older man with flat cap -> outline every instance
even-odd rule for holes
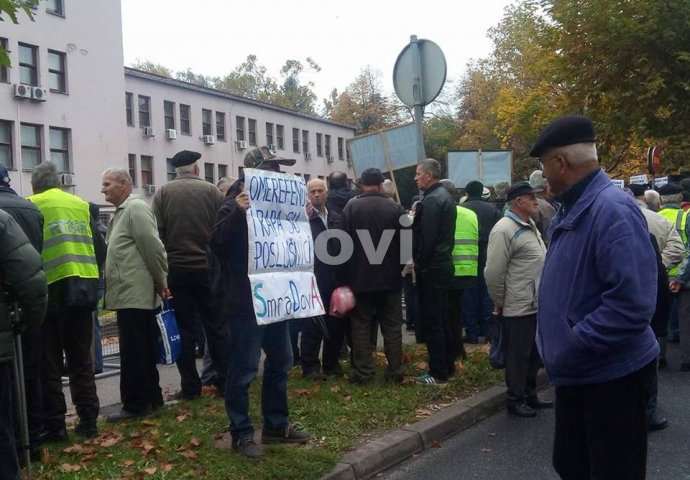
[[[529,155],[539,158],[544,176],[562,204],[550,227],[551,239],[539,287],[538,332],[537,342],[556,396],[556,419],[553,461],[555,469],[563,479],[636,480],[645,478],[647,450],[647,401],[659,346],[650,325],[656,302],[657,267],[655,254],[643,215],[631,197],[615,186],[599,167],[593,123],[584,116],[573,115],[557,119],[543,129]]]
[[[166,249],[169,267],[168,282],[172,297],[182,341],[182,352],[177,364],[181,379],[181,390],[177,395],[178,399],[187,400],[200,397],[202,385],[195,362],[195,314],[199,314],[204,328],[213,364],[220,373],[216,380],[219,391],[224,391],[225,372],[227,368],[227,330],[221,316],[214,310],[209,281],[207,250],[216,214],[220,208],[222,197],[217,187],[199,177],[200,168],[198,162],[201,154],[183,149],[170,160],[176,171],[176,178],[162,186],[156,193],[153,202],[153,209],[156,217],[160,238]]]
[[[262,391],[263,443],[306,443],[309,438],[308,434],[288,421],[287,376],[293,361],[287,321],[258,325],[255,318],[248,274],[248,230],[246,214],[250,206],[249,195],[244,189],[244,174],[229,189],[218,213],[211,237],[211,249],[220,267],[221,273],[220,291],[226,292],[223,299],[222,312],[227,322],[230,336],[227,383],[225,394],[225,404],[230,423],[233,450],[248,458],[260,458],[264,453],[254,439],[254,430],[249,413],[249,386],[257,376],[261,351],[265,353]],[[275,156],[265,147],[250,150],[245,156],[244,167],[279,172],[281,165],[292,166],[296,161]]]
[[[355,294],[356,304],[350,315],[352,339],[352,362],[354,371],[350,379],[351,383],[368,383],[375,377],[375,367],[371,331],[376,328],[376,319],[380,324],[388,366],[385,375],[386,380],[395,383],[402,381],[402,329],[401,288],[400,233],[401,229],[400,218],[406,213],[402,207],[383,193],[384,176],[378,168],[368,168],[361,173],[362,193],[348,202],[342,213],[342,228],[353,240],[354,250],[346,265],[346,282]],[[365,245],[373,245],[379,248],[387,243],[383,257],[377,259],[371,258]],[[361,235],[368,234],[368,238]]]

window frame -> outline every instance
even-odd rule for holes
[[[331,135],[329,134],[324,134],[324,153],[327,160],[330,160],[331,154]]]
[[[22,42],[18,42],[18,60],[20,85],[21,84],[32,86],[39,86],[39,69],[38,50],[38,46]],[[31,51],[33,64],[28,64],[21,61],[21,48],[29,48]],[[22,81],[23,73],[27,69],[31,70],[31,82],[26,82]]]
[[[151,127],[151,97],[143,95],[138,95],[138,115],[139,127],[143,128],[146,127]],[[142,110],[142,99],[147,107],[147,110]],[[142,123],[142,118],[145,118],[146,123]],[[146,117],[142,117],[143,114]]]
[[[128,126],[134,127],[135,125],[133,115],[133,92],[125,92],[126,116],[126,121]]]
[[[302,150],[305,154],[309,152],[309,131],[307,130],[302,130]]]
[[[248,126],[247,130],[248,134],[248,141],[249,145],[253,146],[257,146],[257,120],[255,119],[248,118]]]
[[[133,187],[137,187],[137,167],[136,154],[128,153],[128,172],[131,178]]]
[[[204,180],[214,185],[215,185],[215,168],[213,163],[204,162]],[[209,175],[209,171],[210,173],[210,178]]]
[[[217,166],[218,182],[221,178],[228,177],[228,165],[224,164],[217,164]]]
[[[344,161],[343,149],[344,145],[344,138],[342,137],[337,137],[337,141],[338,157],[339,160]]]
[[[225,112],[217,111],[215,113],[215,127],[216,139],[219,141],[226,141],[226,133]]]
[[[192,135],[192,131],[191,124],[192,126],[191,117],[191,105],[179,103],[179,111],[180,133],[183,135]],[[182,112],[186,112],[186,119]]]
[[[6,165],[0,162],[0,165],[4,165],[7,170],[13,170],[14,164],[13,160],[14,144],[14,122],[9,120],[4,120],[0,119],[0,128],[3,128],[3,125],[6,125],[7,129],[8,137],[7,143],[0,138],[0,150],[6,150],[8,153],[8,164]]]
[[[245,141],[245,117],[241,116],[236,116],[236,133],[237,141]]]
[[[37,165],[42,162],[42,155],[43,143],[42,134],[43,130],[42,125],[22,122],[20,125],[20,150],[22,169],[24,171],[31,171]],[[36,129],[37,145],[24,145],[24,135],[21,134],[22,127],[31,127]],[[27,168],[24,162],[24,150],[37,151],[37,164]]]
[[[50,161],[58,165],[53,159],[53,153],[57,153],[64,156],[64,170],[58,170],[59,173],[73,172],[70,155],[71,135],[71,129],[58,127],[49,126],[48,139],[48,148]],[[63,134],[64,144],[59,147],[55,147],[52,142],[52,133],[54,131]]]
[[[46,7],[46,12],[49,14],[57,16],[64,18],[65,16],[65,8],[64,1],[62,0],[55,0],[55,1],[58,6],[58,8],[54,9],[50,9],[48,5]]]
[[[276,139],[277,149],[282,150],[284,150],[284,125],[276,124]]]
[[[202,131],[202,135],[206,136],[207,135],[212,135],[212,110],[201,108]]]
[[[10,83],[9,68],[8,66],[0,66],[0,83]],[[4,37],[0,37],[0,48],[4,49],[5,52],[8,52],[8,39]]]
[[[164,129],[167,130],[169,129],[176,130],[176,125],[175,110],[176,102],[170,101],[165,99],[163,103],[164,111]],[[170,107],[170,111],[166,111],[166,107]]]
[[[48,70],[48,84],[50,92],[57,93],[66,94],[68,93],[67,78],[67,66],[66,64],[67,58],[65,53],[55,50],[49,49],[47,58]],[[50,67],[50,58],[52,54],[59,58],[60,70],[55,70]],[[61,88],[53,88],[52,83],[52,79],[56,77],[61,85]]]
[[[292,138],[293,148],[293,153],[300,153],[300,129],[298,128],[292,128],[292,132],[293,140]]]
[[[270,145],[274,144],[274,130],[275,128],[274,123],[270,122],[266,122],[265,124],[266,128],[266,142],[267,146]]]
[[[147,185],[155,185],[154,181],[153,162],[153,156],[149,155],[140,155],[140,163],[139,168],[141,177],[141,182],[142,186]],[[150,161],[149,168],[147,169],[144,168],[145,160]],[[151,181],[146,182],[147,178]]]
[[[318,157],[322,157],[323,155],[323,134],[319,133],[316,133],[316,153]]]
[[[166,158],[166,177],[167,181],[171,181],[175,179],[176,177],[176,172],[175,168],[172,164],[172,158]]]

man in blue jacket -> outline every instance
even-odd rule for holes
[[[547,253],[539,291],[537,343],[556,394],[556,419],[553,461],[555,470],[564,479],[633,480],[645,478],[647,449],[646,403],[659,346],[650,327],[656,301],[657,271],[654,252],[643,216],[631,197],[613,185],[607,175],[599,168],[592,121],[583,116],[566,116],[554,121],[543,129],[529,155],[539,157],[544,176],[562,204],[550,227],[551,242]]]

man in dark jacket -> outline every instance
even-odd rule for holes
[[[41,365],[41,329],[39,324],[28,326],[22,334],[22,345],[27,404],[27,414],[29,426],[29,435],[32,460],[40,460],[40,437],[42,422],[42,401],[40,369]],[[43,247],[43,217],[38,209],[34,204],[19,196],[10,186],[10,180],[5,167],[0,164],[0,208],[12,216],[29,240],[36,251],[40,254]]]
[[[323,374],[330,376],[340,376],[342,372],[339,363],[340,352],[348,325],[348,321],[343,318],[336,318],[329,315],[331,294],[337,285],[337,266],[325,263],[319,256],[321,248],[327,249],[323,253],[331,257],[338,254],[338,241],[332,237],[323,245],[317,240],[320,234],[328,230],[341,228],[341,217],[337,214],[328,210],[325,205],[327,190],[325,181],[320,179],[312,179],[307,185],[309,200],[307,208],[312,236],[315,244],[314,273],[326,313],[323,317],[324,325],[319,327],[320,319],[306,319],[302,333],[301,349],[301,362],[304,378],[322,379],[321,367],[323,364]],[[322,363],[318,359],[323,339],[323,352]],[[325,326],[327,333],[326,337],[321,329]]]
[[[18,224],[8,213],[0,210],[0,249],[3,253],[0,258],[0,478],[4,479],[19,480],[20,476],[14,429],[13,408],[12,360],[14,356],[13,336],[15,332],[39,326],[43,320],[46,306],[47,286],[40,255],[34,249]],[[14,318],[14,325],[10,310],[15,302],[22,312],[20,316]]]
[[[169,267],[168,282],[172,297],[182,342],[182,352],[176,364],[181,378],[181,391],[176,395],[180,399],[189,400],[200,396],[202,385],[196,366],[195,346],[196,342],[195,325],[195,312],[200,314],[213,363],[221,374],[227,371],[227,330],[222,318],[213,308],[207,259],[207,249],[216,214],[223,199],[218,188],[199,177],[199,161],[201,153],[184,150],[175,154],[170,162],[176,169],[176,178],[161,187],[156,193],[152,206],[157,222],[160,238],[166,249]],[[224,391],[225,375],[217,376],[219,391]]]
[[[326,207],[329,211],[340,215],[348,201],[356,195],[354,193],[349,187],[347,180],[347,175],[343,172],[333,172],[328,177],[328,186],[329,190],[326,202]]]
[[[477,281],[474,285],[463,292],[462,304],[463,322],[466,332],[465,343],[477,343],[479,337],[489,337],[491,333],[493,304],[487,290],[484,274],[484,270],[486,263],[489,234],[496,223],[503,216],[495,205],[482,199],[483,184],[478,181],[471,181],[466,186],[467,200],[461,205],[475,212],[477,216],[479,229],[479,252]]]
[[[41,372],[43,403],[43,429],[42,438],[44,442],[65,440],[67,436],[65,425],[66,405],[62,387],[63,355],[67,363],[67,373],[70,379],[70,391],[79,419],[75,432],[84,437],[91,438],[97,435],[97,419],[99,412],[99,402],[95,382],[91,349],[93,334],[93,312],[97,306],[99,273],[97,265],[102,263],[102,258],[98,258],[106,249],[101,235],[93,234],[97,228],[90,216],[88,203],[76,196],[61,190],[59,174],[53,162],[43,162],[34,168],[31,175],[33,195],[27,198],[38,207],[44,218],[44,247],[42,252],[43,266],[49,288],[48,309],[41,333],[42,341],[42,365]]]
[[[402,381],[402,354],[401,257],[400,221],[405,212],[401,206],[385,196],[382,191],[383,175],[379,169],[371,168],[363,171],[361,177],[363,193],[349,202],[343,211],[343,230],[352,239],[354,250],[346,265],[346,282],[355,295],[356,305],[350,315],[352,340],[352,361],[354,371],[350,380],[353,383],[365,383],[374,379],[375,369],[371,332],[374,319],[380,323],[388,366],[385,376],[388,381],[397,382]],[[369,251],[364,245],[376,246],[376,253]]]
[[[418,189],[424,192],[422,200],[416,209],[413,226],[413,256],[419,295],[420,313],[417,334],[427,346],[429,358],[429,371],[414,380],[421,384],[444,384],[454,372],[454,363],[447,352],[452,350],[449,324],[447,318],[447,291],[454,275],[452,255],[456,217],[457,213],[453,199],[440,182],[440,164],[435,159],[424,159],[417,166],[415,180]]]
[[[219,264],[220,273],[217,279],[221,284],[220,288],[224,293],[223,313],[228,322],[229,338],[228,372],[225,393],[225,403],[230,423],[233,449],[246,457],[258,458],[263,455],[262,448],[254,441],[254,429],[249,416],[249,386],[257,375],[261,350],[265,352],[262,392],[262,412],[264,421],[262,435],[262,443],[307,443],[309,435],[288,422],[287,385],[287,374],[292,365],[292,354],[287,320],[265,325],[258,325],[254,313],[248,270],[248,237],[247,210],[250,206],[248,193],[244,188],[244,178],[242,174],[228,191],[216,218],[216,222],[211,235],[211,249]],[[245,155],[245,167],[279,172],[280,165],[294,165],[295,159],[285,159],[272,155],[266,146],[252,150]]]

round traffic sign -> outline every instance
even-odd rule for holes
[[[393,80],[395,91],[402,103],[410,107],[417,105],[426,105],[432,102],[439,94],[445,82],[447,70],[445,58],[439,46],[431,40],[420,39],[415,42],[414,40],[404,48],[397,58],[394,69]],[[421,76],[422,89],[417,87]]]

